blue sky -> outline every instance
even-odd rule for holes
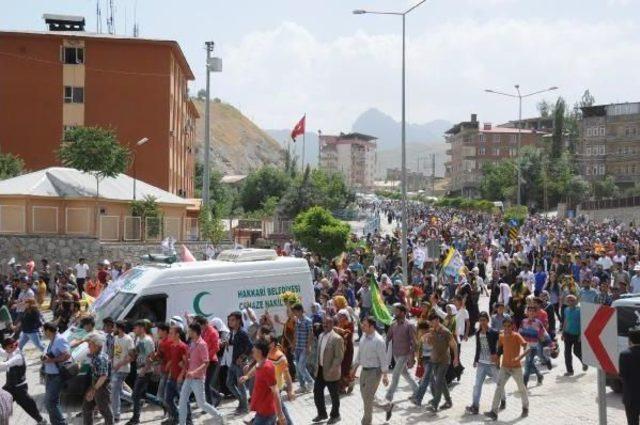
[[[416,0],[137,0],[137,14],[142,37],[175,39],[180,43],[197,77],[192,86],[193,93],[204,86],[204,40],[216,41],[216,54],[224,58],[224,72],[213,76],[213,94],[236,106],[264,128],[289,128],[306,111],[310,129],[321,129],[325,132],[348,130],[357,115],[370,107],[376,107],[396,118],[400,116],[400,19],[392,16],[351,15],[353,9],[400,10],[414,4]],[[429,0],[408,17],[407,97],[407,116],[411,122],[424,122],[436,119],[462,120],[477,112],[481,121],[501,122],[514,118],[516,104],[506,98],[494,97],[483,92],[483,88],[510,90],[516,82],[526,91],[556,85],[560,87],[558,93],[573,102],[588,87],[598,102],[640,101],[640,0]],[[95,30],[95,0],[4,0],[1,30],[45,29],[40,15],[47,12],[85,15],[89,32]],[[128,34],[132,29],[135,0],[115,0],[117,33],[125,33],[125,12]],[[534,115],[536,99],[525,103],[524,115]],[[106,13],[106,0],[102,0],[103,17]]]

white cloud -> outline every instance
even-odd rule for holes
[[[640,92],[640,82],[636,77],[640,64],[639,24],[631,22],[583,22],[567,20],[552,21],[496,19],[482,22],[466,19],[445,21],[437,26],[420,30],[419,20],[412,20],[407,44],[407,112],[409,121],[423,122],[442,117],[453,121],[464,119],[472,112],[478,113],[481,120],[505,121],[513,117],[515,109],[508,99],[496,98],[484,93],[485,88],[509,90],[518,82],[525,92],[555,85],[560,86],[559,94],[572,101],[578,98],[584,89],[589,88],[599,102],[628,101],[639,100],[631,97]],[[249,33],[236,45],[225,48],[225,72],[216,77],[217,90],[221,97],[241,107],[264,128],[286,128],[292,126],[303,112],[307,112],[310,130],[336,131],[349,130],[356,116],[369,107],[377,107],[397,118],[400,114],[400,34],[373,35],[356,29],[351,36],[318,38],[297,23],[285,22],[270,30]],[[525,105],[525,115],[534,114],[536,99]]]

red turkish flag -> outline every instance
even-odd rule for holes
[[[305,124],[306,116],[305,114],[295,126],[291,133],[291,137],[295,143],[295,141],[297,136],[302,135],[305,133]]]

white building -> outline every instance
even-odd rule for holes
[[[325,170],[331,172],[339,172],[343,174],[348,185],[355,188],[371,188],[374,184],[374,177],[376,165],[376,148],[375,137],[359,133],[352,133],[346,134],[342,133],[338,136],[326,135],[321,135],[319,139],[320,149],[320,166]]]

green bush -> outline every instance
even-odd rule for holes
[[[528,208],[523,205],[515,205],[507,208],[504,213],[504,218],[506,222],[513,220],[517,221],[518,225],[522,224],[528,215]]]

